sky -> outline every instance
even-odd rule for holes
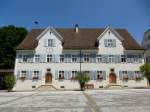
[[[140,44],[143,38],[144,32],[150,28],[150,0],[0,0],[0,27],[7,25],[13,25],[21,27],[26,27],[29,31],[33,28],[46,28],[47,26],[51,26],[55,28],[59,28],[57,27],[63,28],[63,27],[67,28],[74,27],[75,24],[79,24],[80,29],[81,28],[104,28],[108,26],[109,25],[113,27],[114,28],[126,28],[136,40],[137,40]],[[39,23],[38,25],[34,25],[34,21],[38,21]]]

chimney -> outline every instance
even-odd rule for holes
[[[75,32],[78,33],[79,29],[79,25],[77,24],[75,24]]]

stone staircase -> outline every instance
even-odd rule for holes
[[[122,89],[124,88],[120,85],[114,84],[109,84],[104,88],[107,89]]]
[[[57,88],[51,84],[45,84],[47,85],[42,85],[35,89],[34,91],[53,91],[57,90]]]

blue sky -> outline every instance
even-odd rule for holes
[[[11,25],[21,26],[25,27],[29,29],[37,27],[46,27],[50,25],[54,27],[74,27],[74,24],[78,23],[80,28],[81,27],[86,27],[90,28],[93,27],[100,28],[108,26],[106,25],[110,25],[114,28],[124,28],[128,29],[131,34],[139,41],[137,42],[141,42],[143,37],[143,33],[149,28],[150,28],[150,0],[0,0],[0,26],[8,25],[13,24]],[[39,21],[39,25],[37,26],[34,24],[34,20]]]

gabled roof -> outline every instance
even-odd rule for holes
[[[79,28],[79,31],[77,32],[76,33],[74,28],[55,28],[55,29],[63,38],[63,48],[66,49],[98,49],[98,44],[97,40],[99,36],[103,33],[105,29],[103,28]],[[33,50],[37,47],[38,43],[38,40],[36,38],[46,29],[32,29],[27,35],[25,38],[17,48],[17,50]],[[123,45],[126,50],[143,50],[143,49],[135,40],[126,29],[114,29],[122,38],[123,36],[123,42],[122,40]]]

